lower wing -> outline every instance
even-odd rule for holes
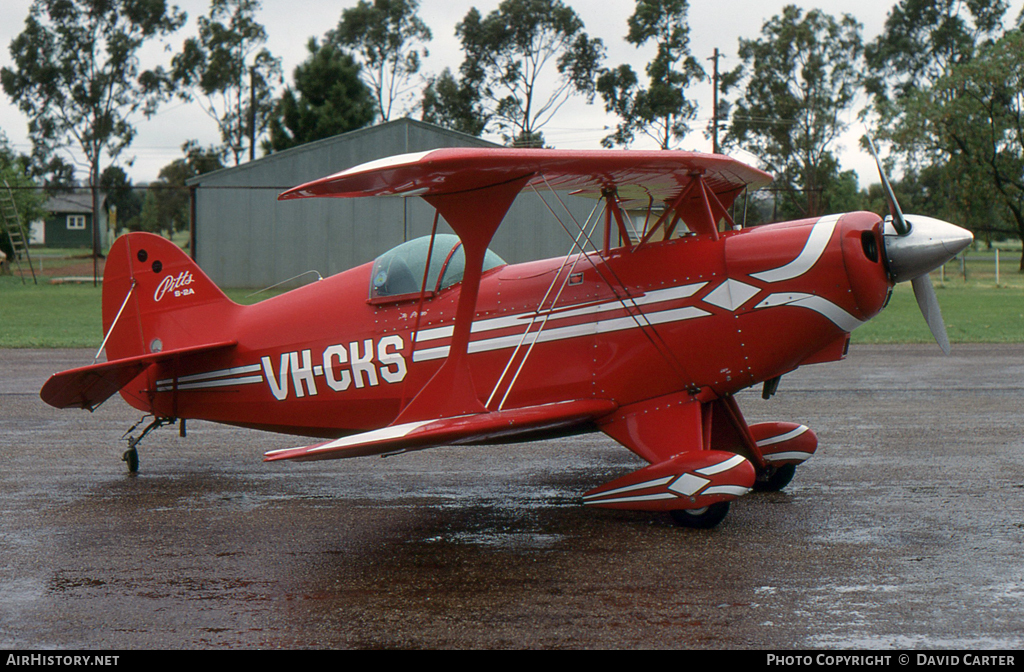
[[[603,398],[560,402],[507,410],[403,423],[349,436],[312,446],[276,450],[265,453],[265,461],[290,460],[302,461],[353,457],[420,449],[448,444],[480,443],[507,439],[519,435],[562,429],[585,423],[613,412],[618,405]]]

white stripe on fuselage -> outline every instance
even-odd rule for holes
[[[806,308],[824,316],[845,332],[849,333],[864,323],[853,316],[839,306],[822,297],[804,293],[795,292],[771,294],[756,305],[754,309],[760,309],[785,305]]]
[[[810,270],[817,262],[826,248],[841,215],[841,214],[822,217],[814,224],[804,247],[798,256],[790,262],[778,268],[750,274],[751,277],[770,283],[796,278]]]
[[[473,321],[471,334],[519,326],[526,327],[533,320],[553,320],[571,318],[637,306],[648,305],[690,297],[708,283],[702,282],[652,291],[636,298],[626,298],[577,307],[570,306],[563,309],[554,309],[546,311],[520,314],[512,316]],[[421,330],[415,337],[417,343],[451,337],[455,327],[449,326]]]
[[[177,379],[179,383],[185,383],[216,378],[223,378],[231,376],[260,372],[261,368],[260,364],[256,364],[217,370],[209,372],[193,374],[182,376]],[[172,383],[174,378],[157,380],[157,385],[160,386]]]
[[[157,392],[165,392],[182,391],[251,384],[263,383],[265,378],[261,375],[256,376],[247,376],[197,382],[173,385],[173,379],[162,384],[158,383],[157,388]]]
[[[641,328],[646,324],[653,325],[686,320],[711,315],[708,311],[689,306],[676,309],[644,314],[642,317],[627,316],[549,329],[543,331],[472,341],[467,349],[469,353],[485,352],[507,348],[513,348],[520,344],[527,345],[535,342],[542,343],[637,328]],[[413,361],[418,362],[447,357],[449,353],[449,345],[413,351]]]

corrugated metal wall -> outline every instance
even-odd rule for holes
[[[414,120],[404,119],[296,147],[237,167],[203,175],[191,181],[196,197],[196,257],[199,264],[221,287],[263,288],[314,269],[327,276],[366,262],[407,239],[430,234],[434,210],[419,198],[306,199],[278,202],[277,195],[285,189],[370,161],[388,156],[445,147],[479,146],[494,147],[493,143]],[[572,241],[537,195],[529,191],[518,198],[490,247],[510,263],[563,255],[571,249]],[[594,200],[561,196],[581,224],[594,208]],[[567,220],[559,203],[548,194],[549,205],[575,234],[576,226]]]

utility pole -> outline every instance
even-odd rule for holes
[[[718,131],[719,121],[718,117],[719,111],[719,107],[718,96],[719,92],[718,77],[718,71],[719,51],[717,47],[714,50],[713,58],[708,59],[713,61],[713,108],[712,131],[713,153],[718,154],[720,150],[718,139]]]
[[[250,67],[250,89],[249,124],[250,143],[249,150],[249,161],[255,160],[256,120],[256,81],[255,65]]]

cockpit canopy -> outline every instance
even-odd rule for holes
[[[465,267],[465,257],[461,242],[457,236],[452,234],[437,234],[434,238],[433,250],[430,249],[430,235],[414,239],[395,247],[378,257],[373,264],[369,296],[371,301],[381,302],[419,297],[421,287],[425,287],[427,297],[461,281]],[[505,261],[488,249],[484,258],[483,272],[504,265]],[[425,286],[423,284],[424,272],[430,261]]]

